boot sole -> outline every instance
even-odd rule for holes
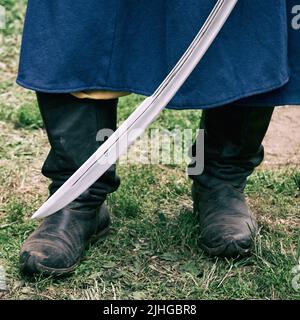
[[[236,243],[237,242],[234,242],[224,245],[216,247],[209,247],[202,243],[200,243],[200,246],[203,251],[207,254],[212,257],[233,258],[235,258],[249,256],[251,251],[251,248],[243,248]]]

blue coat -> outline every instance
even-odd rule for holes
[[[84,0],[28,0],[28,5],[22,43],[19,72],[17,82],[24,87],[38,91],[60,93],[96,89],[133,92],[150,96],[184,52],[193,39],[215,4],[216,0]],[[300,104],[300,65],[296,58],[300,56],[300,18],[298,8],[299,0],[240,0],[232,15],[207,54],[170,104],[171,108],[206,108],[222,105],[235,101],[239,104],[265,105]]]

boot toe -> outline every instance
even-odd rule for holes
[[[71,271],[71,269],[75,267],[71,265],[66,253],[57,246],[46,243],[42,243],[38,244],[30,242],[26,244],[26,247],[21,250],[20,259],[20,269],[23,274],[33,275],[39,273],[58,275]]]
[[[211,256],[218,256],[223,257],[234,258],[240,256],[244,256],[248,254],[251,248],[252,242],[252,230],[244,228],[244,230],[237,228],[232,225],[227,226],[223,225],[218,226],[214,225],[212,226],[207,226],[202,232],[200,238],[200,244],[203,249],[207,253]]]

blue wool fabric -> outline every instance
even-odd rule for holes
[[[215,0],[84,0],[28,0],[17,82],[22,86],[36,91],[60,93],[88,90],[107,90],[133,92],[149,96],[154,92],[185,51],[203,24],[216,2]],[[300,65],[296,58],[300,56],[300,0],[240,0],[228,21],[204,58],[170,104],[169,107],[178,109],[215,107],[233,102],[240,106],[244,105],[269,106],[288,104],[300,104]]]

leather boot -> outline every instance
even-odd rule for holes
[[[205,145],[205,151],[204,172],[200,175],[190,176],[193,180],[192,192],[195,212],[198,215],[201,229],[200,240],[200,245],[206,253],[212,256],[231,257],[245,256],[249,253],[254,235],[258,232],[256,220],[246,203],[244,192],[247,178],[264,159],[264,150],[261,144],[269,125],[274,108],[250,107],[228,105],[223,107],[205,110],[203,112],[200,128],[204,129]],[[193,150],[197,149],[194,145]]]
[[[67,206],[53,215],[46,218],[34,233],[25,241],[20,254],[20,266],[23,273],[28,274],[41,273],[55,275],[62,275],[73,271],[78,264],[87,246],[104,235],[108,232],[110,223],[109,212],[104,202],[108,193],[114,192],[118,187],[120,183],[115,171],[115,166],[112,166],[101,178],[79,197]],[[41,172],[52,181],[49,187],[50,195],[54,193],[97,149],[102,143],[95,138],[100,129],[116,130],[116,114],[117,100],[80,100],[68,94],[57,94],[37,93],[38,102],[51,148]]]

